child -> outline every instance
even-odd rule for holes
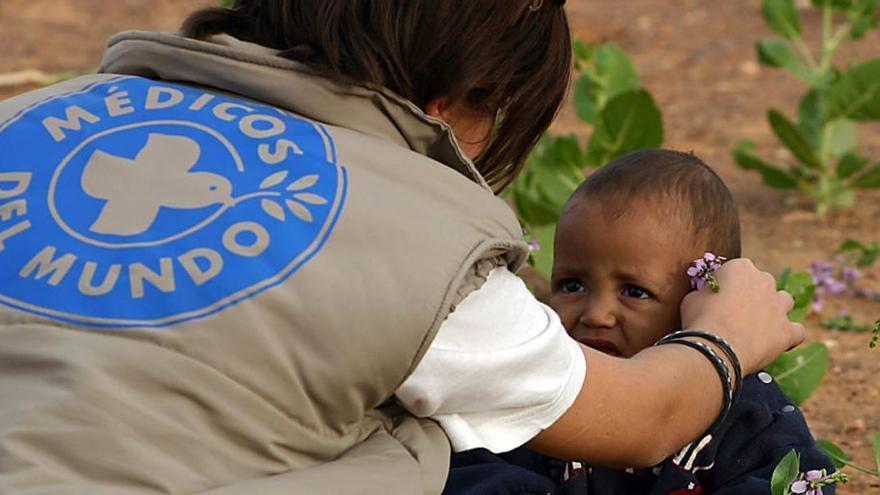
[[[550,305],[559,315],[568,333],[579,342],[615,356],[629,358],[680,326],[679,303],[692,289],[686,272],[691,262],[708,252],[731,259],[741,257],[739,219],[730,193],[718,176],[695,155],[665,150],[649,150],[628,154],[591,175],[569,199],[557,227]],[[830,460],[818,449],[799,410],[784,395],[768,373],[746,376],[737,400],[726,421],[653,470],[610,469],[556,461],[521,450],[498,457],[486,452],[463,453],[453,458],[453,467],[446,493],[467,493],[479,481],[479,492],[488,494],[490,485],[497,488],[494,493],[548,493],[546,477],[560,494],[643,494],[658,495],[695,493],[769,495],[771,474],[779,460],[793,448],[801,454],[801,470],[834,469]],[[823,490],[833,494],[833,486]]]

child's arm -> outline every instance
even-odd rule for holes
[[[800,454],[801,471],[827,469],[829,473],[834,471],[833,463],[817,446],[801,413],[784,394],[775,382],[763,383],[769,379],[769,375],[763,373],[761,381],[756,374],[746,378],[739,400],[727,421],[719,429],[713,469],[697,474],[710,493],[721,495],[770,495],[770,481],[776,465],[787,453],[794,449]],[[834,494],[834,487],[823,487],[823,494]]]

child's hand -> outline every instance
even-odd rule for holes
[[[701,330],[716,334],[729,342],[740,359],[744,374],[756,372],[769,364],[785,351],[799,345],[806,337],[803,325],[790,322],[787,315],[793,306],[793,299],[787,292],[777,291],[773,276],[756,268],[749,259],[737,259],[725,263],[715,276],[723,290],[717,293],[706,290],[694,292],[685,297],[681,306],[682,325],[684,329]]]

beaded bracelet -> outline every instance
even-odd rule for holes
[[[674,338],[691,337],[702,338],[717,345],[724,353],[733,366],[735,379],[734,385],[738,389],[742,383],[742,369],[738,357],[728,342],[721,337],[707,332],[696,330],[680,330],[667,335],[660,339],[658,343]]]
[[[677,344],[686,346],[695,349],[704,355],[714,366],[720,377],[723,391],[723,401],[720,415],[715,420],[707,431],[712,432],[726,419],[732,407],[735,398],[735,394],[729,370],[725,362],[714,350],[704,343],[687,339],[683,337],[674,337],[669,339],[658,341],[655,346],[671,344]]]

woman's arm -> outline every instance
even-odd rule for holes
[[[589,348],[582,348],[587,364],[586,378],[576,401],[563,416],[529,443],[531,448],[556,457],[614,466],[653,466],[704,432],[720,412],[722,390],[719,378],[711,363],[700,353],[682,346],[667,345],[646,349],[628,360],[611,357]],[[749,260],[735,260],[726,264],[716,275],[722,290],[717,294],[707,290],[691,293],[682,304],[682,321],[685,328],[709,331],[726,339],[738,354],[744,373],[752,373],[767,365],[783,352],[804,340],[803,325],[791,323],[786,316],[792,305],[791,296],[776,290],[773,277],[756,269]]]

